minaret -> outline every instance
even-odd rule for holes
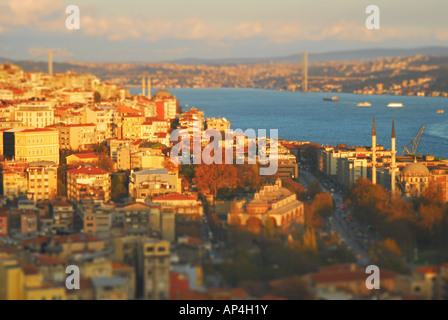
[[[48,53],[48,72],[51,77],[53,74],[53,63],[52,54],[52,50],[49,50]]]
[[[145,83],[145,76],[143,76],[142,79],[142,96],[146,96]]]
[[[302,90],[303,92],[307,92],[308,90],[308,52],[303,52],[302,57],[302,71],[303,75]]]
[[[376,134],[375,121],[375,117],[373,117],[372,137],[372,184],[376,184],[377,182],[376,167],[377,163],[376,150],[377,143],[376,142]]]
[[[392,124],[391,144],[391,154],[392,156],[390,169],[391,177],[391,190],[392,196],[395,196],[395,186],[396,178],[395,180],[396,162],[395,156],[396,154],[396,147],[395,134],[394,119],[393,117]]]
[[[151,93],[151,79],[148,75],[147,86],[148,93],[147,96],[150,100],[152,98]]]

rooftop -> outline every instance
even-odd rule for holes
[[[91,167],[83,167],[79,168],[73,169],[67,171],[67,173],[74,174],[79,174],[96,175],[100,175],[111,174],[107,171],[99,168]]]

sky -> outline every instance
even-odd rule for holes
[[[45,60],[48,50],[53,49],[54,61],[108,62],[153,62],[168,61],[185,58],[236,58],[285,56],[306,51],[311,53],[376,48],[411,48],[427,46],[448,46],[448,1],[444,0],[367,0],[189,0],[81,0],[77,1],[57,0],[0,0],[0,57],[15,59]],[[380,10],[380,30],[368,30],[364,23],[369,16],[365,9],[370,5],[376,5]],[[70,14],[65,11],[68,5],[78,5],[80,14],[80,30],[70,30],[66,29],[66,20]]]

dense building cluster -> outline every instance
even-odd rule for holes
[[[178,166],[174,165],[169,156],[173,144],[170,140],[170,134],[176,127],[193,134],[196,123],[200,123],[200,130],[213,129],[223,132],[231,127],[226,118],[203,118],[205,112],[192,108],[179,115],[178,100],[166,90],[159,90],[151,96],[151,81],[143,77],[141,95],[131,96],[128,90],[100,80],[93,75],[61,74],[26,72],[13,65],[5,64],[0,67],[0,180],[0,299],[174,299],[183,297],[187,294],[214,297],[217,293],[204,286],[201,261],[211,250],[210,240],[199,235],[195,237],[176,234],[176,222],[178,218],[202,222],[206,207],[195,189],[183,186]],[[66,286],[66,269],[70,264],[80,268],[80,290],[69,290]],[[284,176],[298,176],[296,158],[282,148]],[[293,215],[304,214],[302,206],[299,211],[293,210],[282,219],[292,220]],[[284,211],[284,200],[299,206],[300,202],[278,199]],[[238,295],[229,290],[218,294]],[[201,142],[202,147],[209,142]]]

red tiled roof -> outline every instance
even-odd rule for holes
[[[41,244],[49,241],[50,240],[50,236],[43,235],[33,239],[24,240],[23,245],[27,245],[31,243]]]
[[[36,128],[32,129],[26,129],[19,132],[25,132],[29,133],[36,132],[55,132],[55,130],[42,128]]]
[[[133,114],[138,113],[138,110],[122,105],[117,107],[118,112],[123,113],[129,113]]]
[[[83,159],[98,158],[98,156],[94,153],[82,153],[80,154],[72,154],[72,155],[77,157],[78,158]]]
[[[366,276],[364,270],[359,269],[355,271],[327,272],[329,273],[312,273],[310,276],[313,281],[318,284],[330,283],[351,282],[365,282]],[[381,270],[381,279],[387,279],[392,278],[396,275],[394,273],[386,270]]]
[[[39,254],[35,254],[34,256],[36,259],[38,264],[41,265],[63,265],[67,262],[63,260],[49,255]]]
[[[144,117],[143,115],[137,114],[128,114],[130,115],[123,116],[123,118],[127,118],[140,117]]]
[[[137,146],[141,144],[143,140],[141,139],[140,139],[136,140],[136,141],[132,143],[132,145]]]
[[[160,133],[156,133],[155,136],[159,138],[166,138],[167,137],[167,133],[166,133],[158,132]]]
[[[166,120],[156,117],[148,117],[147,116],[146,121],[159,122],[166,122]]]
[[[133,267],[127,264],[122,263],[118,262],[113,262],[111,263],[112,269],[126,269],[133,268]]]
[[[100,239],[92,235],[88,234],[76,234],[72,235],[59,237],[54,238],[55,241],[61,243],[66,243],[69,239],[73,241],[74,242],[85,242],[100,241]]]
[[[99,168],[93,167],[84,167],[80,168],[77,168],[66,171],[71,174],[81,174],[96,175],[100,175],[109,174],[111,173],[107,171]]]

